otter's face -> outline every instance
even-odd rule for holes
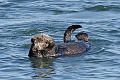
[[[36,48],[39,50],[44,50],[47,46],[48,48],[48,44],[44,43],[45,42],[41,42],[39,43],[35,43],[34,46]]]
[[[34,46],[34,48],[36,48],[38,50],[43,50],[49,46],[47,45],[49,45],[47,41],[42,37],[37,36],[37,37],[32,38],[31,41]]]

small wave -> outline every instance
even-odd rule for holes
[[[106,49],[104,48],[100,48],[100,49],[92,53],[95,54],[105,51],[104,50]]]
[[[64,10],[57,9],[55,10],[49,10],[51,11],[55,14],[53,15],[63,14],[72,13],[79,12],[76,10],[70,10],[66,9],[68,10],[62,9]]]
[[[7,2],[5,3],[0,4],[0,7],[5,8],[9,8],[17,4],[13,3]]]
[[[108,11],[112,9],[119,9],[119,7],[115,6],[111,6],[113,5],[109,6],[100,5],[96,5],[96,6],[85,8],[85,10],[92,11]]]
[[[115,33],[115,34],[120,32],[118,31],[120,30],[115,29],[117,30],[108,30],[108,33]]]

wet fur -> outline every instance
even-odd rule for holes
[[[38,35],[32,38],[31,40],[32,44],[30,49],[29,54],[28,56],[31,57],[46,57],[50,56],[54,54],[56,49],[55,42],[51,37],[45,34],[42,34]]]
[[[28,56],[31,57],[41,57],[39,58],[48,57],[58,57],[64,55],[77,54],[82,53],[85,51],[82,49],[86,49],[86,45],[85,47],[83,43],[75,42],[71,42],[71,35],[73,32],[75,30],[82,27],[83,26],[77,25],[73,25],[69,27],[68,27],[65,32],[64,35],[64,43],[57,46],[56,47],[55,42],[49,35],[43,34],[38,35],[32,38],[31,41],[32,44],[30,49],[29,52]],[[86,35],[85,35],[78,33],[76,36],[76,38],[79,40],[84,39],[88,40],[87,39]]]
[[[73,25],[69,27],[68,27],[65,32],[64,35],[64,39],[63,37],[64,43],[67,43],[71,41],[71,35],[73,32],[74,31],[79,28],[83,28],[82,27],[81,25]]]

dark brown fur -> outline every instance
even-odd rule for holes
[[[88,38],[89,38],[87,33],[81,32],[76,35],[74,36],[79,40],[85,40],[83,41],[88,42]]]
[[[79,54],[85,52],[87,50],[87,46],[83,43],[86,43],[88,40],[88,35],[85,33],[78,33],[76,36],[76,37],[78,40],[82,40],[86,42],[71,42],[71,36],[72,32],[78,28],[79,28],[83,27],[79,25],[73,25],[69,27],[68,27],[65,32],[64,35],[64,42],[66,42],[57,46],[55,45],[55,41],[49,36],[45,34],[41,34],[36,36],[31,39],[31,43],[32,43],[28,56],[31,57],[36,57],[40,58],[47,57],[56,57],[64,55],[77,54]]]
[[[79,28],[83,28],[82,27],[81,25],[73,25],[69,27],[68,27],[65,32],[64,35],[64,43],[66,43],[70,41],[71,41],[71,35],[73,32],[74,31]]]

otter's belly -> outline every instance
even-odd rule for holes
[[[77,54],[79,54],[84,52],[88,49],[87,48],[84,44],[78,43],[65,43],[67,44],[62,44],[58,46],[58,53],[60,53],[62,55]]]

